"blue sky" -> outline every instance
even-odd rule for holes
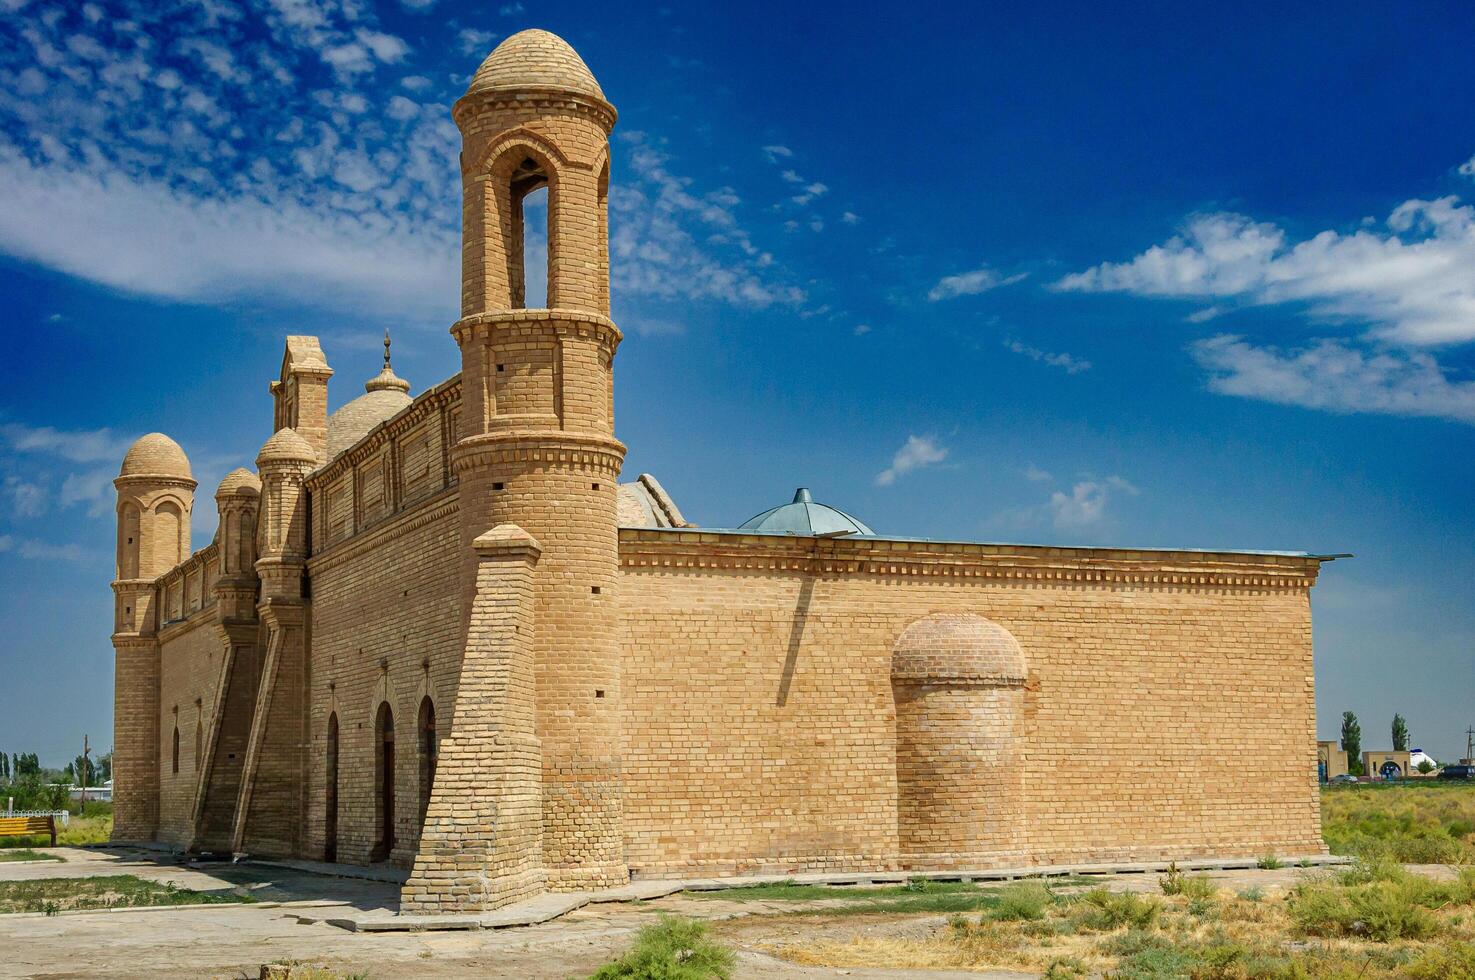
[[[1197,4],[945,6],[743,4],[639,9],[633,5],[278,0],[274,3],[0,0],[0,320],[5,368],[0,410],[0,751],[35,751],[55,765],[111,735],[112,475],[134,436],[163,429],[185,446],[200,481],[193,545],[210,541],[214,485],[270,435],[269,379],[287,333],[318,333],[336,373],[330,397],[341,405],[376,371],[383,328],[394,331],[396,369],[420,391],[456,371],[458,140],[448,109],[481,59],[507,34],[532,25],[559,32],[580,51],[619,110],[611,199],[615,315],[627,334],[617,370],[618,433],[630,447],[626,473],[655,472],[693,521],[730,527],[806,486],[886,533],[980,540],[1356,552],[1327,568],[1314,594],[1319,730],[1332,738],[1342,709],[1359,713],[1367,747],[1384,745],[1393,712],[1407,715],[1415,743],[1444,758],[1463,754],[1475,650],[1475,521],[1471,515],[1475,370],[1475,10],[1461,3],[1309,5],[1290,10]]]

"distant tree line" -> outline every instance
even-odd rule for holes
[[[58,810],[67,807],[70,786],[80,784],[79,775],[85,771],[87,787],[97,787],[111,778],[112,753],[108,752],[96,758],[78,756],[61,770],[43,767],[35,753],[0,753],[0,813],[11,800],[17,810]]]

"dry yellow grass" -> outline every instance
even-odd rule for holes
[[[1224,890],[1192,889],[1197,897],[1180,894],[1124,901],[1136,909],[1136,924],[1116,924],[1132,914],[1104,915],[1098,892],[1059,898],[1038,921],[998,921],[989,915],[960,917],[925,938],[862,936],[846,942],[790,943],[766,948],[768,952],[801,965],[847,968],[911,967],[964,970],[1011,969],[1042,972],[1053,977],[1099,974],[1131,980],[1176,977],[1234,980],[1285,978],[1312,980],[1419,978],[1475,979],[1475,898],[1461,882],[1434,885],[1401,877],[1398,869],[1385,865],[1357,875],[1306,874],[1304,888],[1243,897]],[[1417,940],[1353,924],[1353,932],[1306,929],[1306,908],[1297,904],[1351,894],[1379,888],[1417,907],[1406,910],[1414,920],[1431,919],[1436,927]],[[1147,902],[1161,903],[1155,914],[1141,914]]]

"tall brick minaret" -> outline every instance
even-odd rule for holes
[[[512,836],[528,844],[488,862],[517,867],[527,882],[541,876],[549,889],[567,890],[618,885],[629,879],[623,855],[620,744],[621,669],[618,641],[616,484],[625,449],[612,435],[612,360],[622,335],[609,318],[607,229],[608,137],[617,116],[586,65],[566,42],[545,31],[527,30],[506,39],[482,64],[453,114],[462,134],[463,234],[462,317],[451,330],[462,350],[462,404],[454,462],[460,488],[464,606],[472,629],[447,751],[465,751],[463,740],[479,725],[500,745],[524,746],[524,755],[499,757],[499,795],[513,802],[531,789],[518,780],[540,776],[541,824],[492,831],[501,849]],[[523,201],[530,190],[548,187],[548,309],[526,309]],[[491,627],[505,599],[516,599],[515,568],[524,568],[531,595],[530,683],[519,682],[516,663],[479,674],[473,647],[512,657],[526,626],[507,626],[500,641]],[[506,822],[522,805],[509,802],[492,822]],[[540,849],[540,871],[526,865],[531,849]],[[443,751],[437,783],[452,765]],[[516,710],[530,700],[535,711]]]
[[[154,608],[154,580],[190,555],[190,525],[195,484],[185,452],[172,439],[158,432],[140,437],[126,453],[115,487],[118,495],[117,569],[112,586],[115,593],[115,624],[112,639],[115,648],[114,841],[144,841],[152,839],[157,827],[160,750],[159,649],[157,639],[160,611]]]

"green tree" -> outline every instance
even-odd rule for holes
[[[98,773],[100,783],[108,781],[112,778],[112,766],[113,752],[110,750],[105,754],[98,758]]]
[[[1349,773],[1361,775],[1361,738],[1360,725],[1355,714],[1351,711],[1345,711],[1342,717],[1341,736],[1341,748],[1347,753]]]
[[[9,766],[9,759],[6,753],[0,751],[0,780],[4,780],[8,781],[10,775]]]
[[[1402,715],[1396,713],[1393,718],[1391,727],[1392,745],[1394,751],[1408,751],[1409,734],[1406,722]]]

